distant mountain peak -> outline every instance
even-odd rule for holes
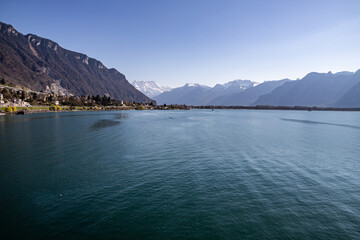
[[[136,80],[131,83],[135,88],[143,93],[149,97],[154,97],[164,92],[169,91],[173,89],[167,86],[162,86],[158,84],[154,81],[136,81]]]
[[[198,87],[201,85],[197,83],[186,83],[185,86],[188,87]]]
[[[240,88],[238,89],[244,90],[250,87],[252,87],[256,84],[259,84],[250,80],[244,80],[238,79],[236,80],[235,80],[228,82],[224,84],[223,83],[224,88],[230,88],[228,87],[235,88]]]
[[[249,80],[234,80],[224,84],[216,84],[213,88],[205,85],[201,85],[197,83],[186,83],[184,86],[173,89],[172,91],[161,94],[155,97],[159,104],[164,104],[162,103],[171,104],[177,104],[200,105],[205,105],[215,98],[221,96],[243,91],[246,89],[253,87],[256,83]]]
[[[209,86],[198,84],[200,83],[187,83],[182,87],[185,88],[210,88]]]

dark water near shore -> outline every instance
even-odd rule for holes
[[[48,113],[18,116],[0,116],[0,239],[360,239],[360,112],[306,112],[286,111],[192,110],[188,111],[156,111]]]

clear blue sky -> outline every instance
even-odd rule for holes
[[[11,24],[19,31],[25,34],[32,33],[54,40],[67,49],[84,53],[103,62],[109,68],[113,67],[127,76],[129,81],[137,80],[154,81],[164,85],[177,86],[190,82],[212,85],[236,79],[248,79],[258,81],[282,79],[287,77],[294,79],[303,77],[307,73],[313,71],[323,72],[348,70],[353,71],[360,68],[360,0],[305,0],[299,1],[289,0],[285,1],[255,0],[242,1],[238,0],[134,0],[112,1],[36,1],[0,0],[0,21]]]

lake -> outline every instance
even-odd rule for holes
[[[187,111],[141,111],[45,113],[0,117],[0,239],[360,239],[360,112],[331,112],[232,110],[191,110]]]

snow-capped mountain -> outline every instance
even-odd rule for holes
[[[201,85],[197,83],[187,83],[182,87],[186,87],[191,88],[191,87],[195,88],[200,87],[205,88],[209,88],[209,87],[205,85]]]
[[[256,86],[258,83],[248,80],[236,80],[223,84],[218,84],[211,88],[211,87],[206,86],[195,83],[188,83],[181,87],[172,89],[171,91],[161,94],[155,97],[158,104],[176,104],[199,105],[205,105],[215,98],[220,96],[227,95],[243,91],[249,88]]]
[[[162,86],[153,81],[133,81],[132,84],[136,89],[140,91],[146,95],[151,98],[156,96],[164,92],[169,91],[173,88],[166,86]]]
[[[253,87],[259,84],[259,83],[251,81],[252,80],[235,80],[231,81],[221,85],[224,89],[228,89],[231,88],[235,90],[235,89],[244,90],[249,89],[247,88]]]
[[[234,106],[239,105],[246,106],[250,105],[255,101],[261,96],[265,94],[271,93],[274,89],[283,85],[286,83],[292,81],[288,79],[282,79],[284,80],[270,81],[266,81],[262,83],[256,85],[256,87],[254,83],[254,87],[250,87],[242,91],[220,96],[215,98],[210,102],[207,104],[211,105],[230,106]]]
[[[257,85],[259,83],[248,80],[234,80],[223,84],[218,84],[213,87],[211,91],[211,94],[213,98],[220,96],[232,94],[237,92],[241,92],[249,88],[251,88]]]

